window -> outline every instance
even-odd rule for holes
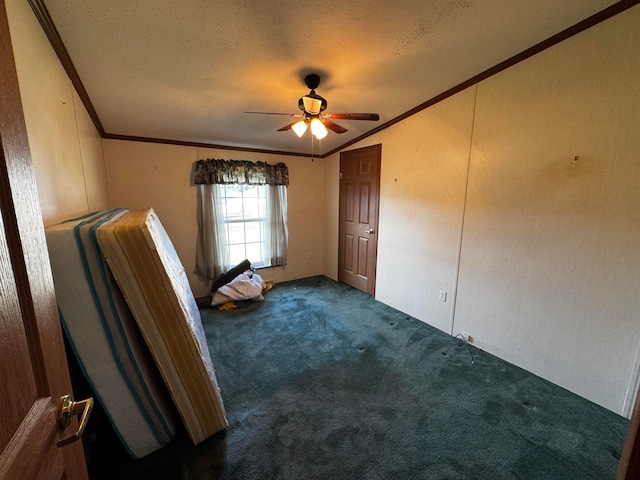
[[[261,267],[268,266],[270,262],[267,257],[268,247],[267,186],[233,185],[220,185],[220,195],[223,205],[223,221],[225,225],[225,229],[230,265],[236,265],[246,259],[250,259],[254,267]]]
[[[286,265],[288,244],[287,203],[288,170],[284,162],[274,165],[258,162],[207,159],[197,161],[195,167],[195,182],[197,189],[197,210],[198,230],[195,274],[204,279],[214,279],[247,258],[256,267],[265,267]]]

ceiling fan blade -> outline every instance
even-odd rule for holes
[[[344,133],[348,131],[348,130],[336,124],[325,118],[320,120],[322,121],[321,122],[330,130],[338,134]]]
[[[287,125],[277,130],[278,131],[286,131],[291,129],[293,125],[297,123],[298,122],[294,122],[292,123]]]
[[[246,114],[256,114],[275,115],[281,115],[283,116],[298,117],[302,115],[298,114],[286,113],[268,112],[243,112]]]
[[[378,121],[380,116],[376,113],[331,113],[329,114],[325,114],[326,119],[327,118],[339,120],[359,120]]]

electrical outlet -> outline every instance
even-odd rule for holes
[[[473,341],[473,337],[469,334],[465,332],[464,331],[461,335],[462,339],[466,342],[468,343],[472,343]]]
[[[439,293],[439,300],[443,302],[446,302],[447,296],[447,292],[443,290],[440,290]]]

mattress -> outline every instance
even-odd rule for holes
[[[196,444],[228,426],[225,412],[210,356],[198,308],[188,283],[186,273],[168,236],[153,209],[147,209],[127,213],[107,223],[97,230],[98,243],[119,285],[149,347],[169,390],[191,440]]]
[[[98,228],[126,214],[126,209],[115,209],[74,219],[45,229],[56,294],[62,326],[81,369],[127,452],[134,458],[140,458],[164,446],[174,438],[176,429],[176,415],[169,394],[136,323],[98,247],[95,235]]]

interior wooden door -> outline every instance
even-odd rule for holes
[[[344,152],[340,156],[339,240],[338,280],[374,296],[376,268],[380,173],[381,157],[381,144]]]
[[[4,480],[23,479],[87,479],[86,466],[80,441],[58,449],[56,445],[60,438],[74,433],[77,426],[75,419],[64,431],[58,424],[60,398],[72,392],[58,315],[43,226],[25,127],[7,21],[4,1],[0,0],[0,395],[2,410],[0,417],[0,478]]]

